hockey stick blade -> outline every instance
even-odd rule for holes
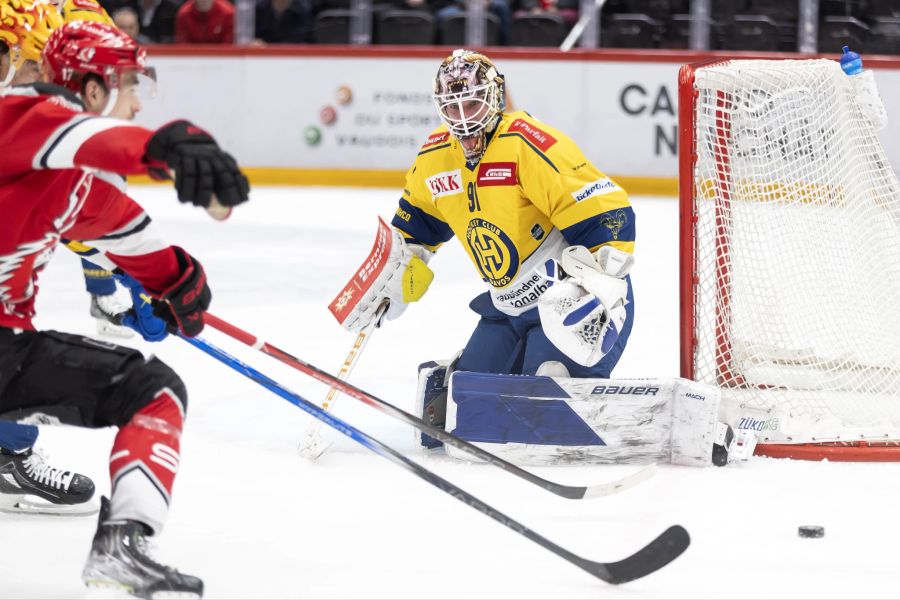
[[[673,525],[649,544],[630,556],[617,562],[609,563],[603,563],[595,562],[584,559],[577,563],[580,567],[608,583],[617,585],[641,578],[662,568],[674,560],[684,552],[690,544],[690,537],[686,529],[679,525]]]
[[[393,405],[298,358],[207,312],[204,316],[206,324],[227,335],[304,373],[325,384],[336,388],[346,395],[356,399],[415,428],[444,443],[453,446],[511,474],[540,487],[556,495],[569,499],[579,499],[605,496],[623,491],[652,476],[656,472],[653,464],[621,480],[590,486],[573,486],[550,481],[540,477],[438,427],[428,424],[421,419]]]
[[[179,333],[181,338],[256,383],[301,409],[370,450],[407,470],[451,496],[598,578],[610,584],[621,584],[647,575],[665,566],[680,556],[689,545],[690,539],[685,529],[677,525],[671,527],[649,544],[634,554],[618,562],[606,563],[591,561],[573,553],[532,530],[371,436],[326,412],[314,404],[201,338],[189,338]]]
[[[657,465],[654,463],[645,466],[639,470],[618,480],[606,483],[593,485],[586,488],[583,498],[593,498],[611,495],[621,492],[647,480],[654,476],[657,471]]]

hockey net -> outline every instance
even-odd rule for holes
[[[681,238],[681,318],[682,376],[721,388],[724,417],[734,425],[759,431],[757,453],[785,457],[842,460],[900,460],[900,207],[900,186],[879,142],[875,130],[856,102],[852,84],[836,62],[825,60],[733,60],[681,67],[679,86]]]

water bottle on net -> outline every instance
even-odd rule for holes
[[[877,88],[873,71],[863,69],[863,62],[859,54],[850,50],[848,46],[843,46],[840,61],[841,68],[846,75],[850,77],[854,89],[857,102],[876,130],[879,130],[886,126],[888,119],[887,114]]]

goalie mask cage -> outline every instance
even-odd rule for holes
[[[681,268],[681,376],[720,387],[726,420],[759,430],[757,454],[796,458],[843,460],[900,460],[900,195],[900,186],[872,127],[854,99],[853,86],[836,61],[818,60],[729,60],[682,66],[679,78]]]

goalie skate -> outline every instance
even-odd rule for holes
[[[124,591],[136,597],[147,599],[174,598],[201,598],[203,594],[203,582],[199,578],[184,574],[168,566],[159,563],[149,555],[149,527],[137,521],[107,521],[109,513],[109,500],[103,496],[97,528],[91,550],[81,577],[88,587]]]
[[[51,466],[42,455],[31,450],[18,454],[0,450],[0,511],[12,513],[44,515],[74,516],[95,514],[99,509],[98,503],[92,501],[95,488],[91,479],[83,475]]]

